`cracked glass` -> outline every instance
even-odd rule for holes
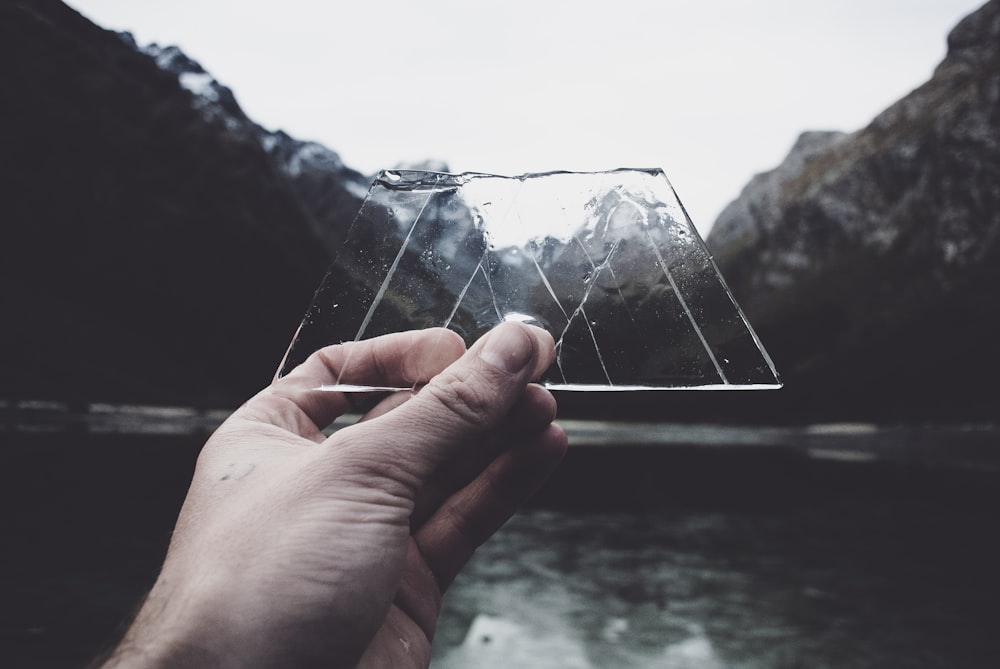
[[[519,320],[547,329],[557,342],[557,359],[539,382],[555,390],[760,389],[781,387],[775,367],[730,292],[662,170],[622,170],[596,173],[558,172],[507,177],[477,173],[455,174],[407,170],[383,171],[375,178],[365,200],[299,328],[278,373],[284,375],[320,347],[407,330],[443,326],[460,334],[468,346],[502,321]],[[328,389],[372,389],[337,385]]]

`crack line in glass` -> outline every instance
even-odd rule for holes
[[[472,273],[462,289],[454,306],[442,326],[446,328],[450,326],[468,291],[474,281],[477,274],[482,268],[484,262],[489,252],[489,247],[487,246],[484,251]]]
[[[573,238],[583,250],[593,269],[581,300],[572,315],[568,316],[567,324],[556,343],[557,364],[565,382],[565,374],[562,368],[562,350],[565,337],[576,316],[582,313],[584,317],[584,321],[593,341],[597,357],[609,385],[614,385],[611,380],[589,319],[584,310],[584,306],[596,282],[599,275],[607,265],[611,256],[611,252],[599,268],[595,266],[579,237]]]
[[[580,304],[580,308],[594,344],[597,356],[609,385],[613,385],[597,340],[589,317],[583,308],[600,275],[606,269],[610,270],[614,279],[614,274],[611,268],[611,260],[618,248],[621,239],[615,241],[600,265],[596,265],[586,247],[577,236],[576,240],[592,268],[587,288]]]
[[[442,326],[446,328],[450,326],[468,291],[472,285],[478,272],[482,271],[492,294],[493,294],[492,284],[486,274],[484,265],[490,253],[490,242],[488,232],[484,231],[484,250],[476,266],[471,273],[469,278],[463,287],[453,308]],[[499,220],[499,225],[505,224],[511,213],[515,210],[514,206],[523,189],[523,182],[520,182],[515,192]],[[496,306],[495,293],[494,296],[494,306],[502,321],[503,317]],[[491,202],[484,202],[483,207],[493,203]]]
[[[647,228],[646,234],[650,242],[650,246],[657,258],[659,263],[665,274],[678,300],[685,312],[694,330],[710,358],[724,384],[729,384],[728,380],[697,323],[692,313],[679,289],[671,272],[655,243]]]
[[[405,252],[407,247],[420,219],[428,204],[436,193],[431,190],[413,221],[378,291],[372,301],[355,337],[354,342],[360,341],[368,327],[374,314],[381,302]],[[348,354],[341,369],[338,374],[337,385],[341,384],[343,372],[347,369],[352,356],[351,349]]]
[[[481,265],[479,268],[485,278],[492,302],[493,307],[499,321],[502,322],[504,319],[504,314],[501,312],[493,286],[492,282],[485,266]]]
[[[614,242],[604,261],[607,266],[623,306],[633,326],[638,326],[622,290],[621,285],[613,268],[610,264],[610,258],[617,250],[623,239],[617,238]],[[611,220],[621,204],[620,202],[608,215],[606,218],[604,231],[601,236],[603,239],[607,234],[611,225]],[[597,268],[594,262],[586,248],[583,249],[593,267]],[[630,199],[625,200],[635,208],[637,205]],[[640,216],[645,218],[645,214],[640,211]],[[620,186],[616,191],[621,191]]]
[[[598,360],[603,372],[604,376],[607,381],[608,385],[614,385],[609,374],[595,334],[589,317],[581,303],[580,310],[594,345]]]
[[[556,364],[564,384],[568,382],[563,369],[561,356],[562,352],[561,347],[563,338],[570,325],[571,321],[569,314],[564,309],[551,284],[534,255],[534,251],[538,244],[533,239],[529,244],[528,253],[543,283],[554,303],[562,314],[566,321],[566,325],[559,339],[555,346],[556,354]]]
[[[536,242],[532,239],[530,250],[533,252],[528,254],[531,258],[534,265],[544,285],[548,291],[553,301],[568,321],[570,315],[566,312],[556,294],[554,289],[538,262],[534,255],[534,250],[537,246]]]
[[[602,262],[600,269],[598,267],[584,244],[577,238],[579,244],[592,268],[592,280],[595,284],[598,275],[605,267],[610,274],[627,315],[634,326],[637,326],[621,287],[610,261],[612,257],[617,250],[622,240],[616,239]]]

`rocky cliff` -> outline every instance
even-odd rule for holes
[[[868,127],[853,133],[815,132],[802,134],[782,166],[754,178],[721,215],[707,240],[735,295],[770,350],[787,384],[783,399],[773,401],[800,416],[843,418],[970,419],[993,416],[1000,399],[994,378],[1000,371],[1000,299],[1000,43],[1000,0],[992,0],[961,22],[949,35],[947,56],[928,82],[878,116]]]
[[[364,195],[368,180],[344,166],[333,151],[257,127],[240,109],[233,94],[175,48],[137,48],[129,36],[104,31],[58,1],[4,1],[0,3],[0,172],[0,311],[2,315],[0,397],[230,403],[264,385],[272,375],[329,260],[328,249],[336,245]]]

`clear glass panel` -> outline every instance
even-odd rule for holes
[[[775,368],[738,307],[662,170],[622,170],[598,173],[559,172],[508,177],[472,173],[457,175],[419,171],[383,171],[374,181],[366,199],[300,327],[279,372],[285,374],[321,346],[412,329],[443,326],[458,332],[469,345],[500,322],[517,318],[548,329],[557,342],[558,358],[541,380],[548,388],[568,390],[621,390],[695,388],[780,388]]]

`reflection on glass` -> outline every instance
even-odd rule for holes
[[[513,318],[546,328],[557,341],[557,360],[541,379],[547,388],[569,390],[622,390],[692,388],[780,388],[776,369],[738,307],[662,170],[622,170],[598,173],[559,172],[508,177],[472,173],[457,175],[419,171],[383,171],[374,181],[366,199],[300,327],[279,372],[284,375],[319,347],[406,330],[443,326],[460,334],[469,345],[497,324]]]

